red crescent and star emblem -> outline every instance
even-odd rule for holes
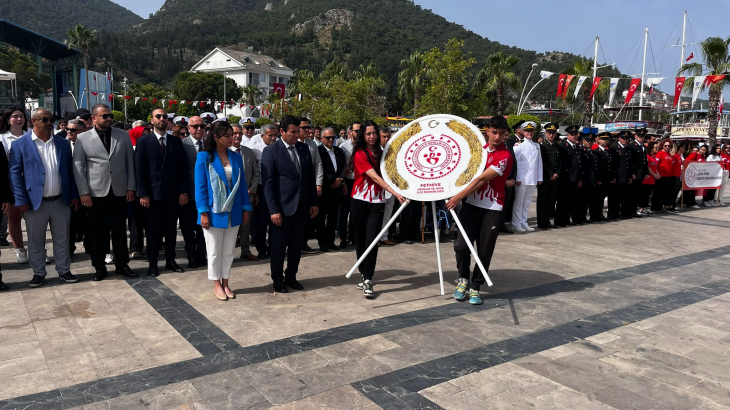
[[[461,148],[454,139],[450,136],[443,134],[439,136],[428,134],[417,139],[407,148],[405,159],[405,165],[407,170],[415,177],[426,180],[439,179],[451,173],[459,164],[462,157]]]

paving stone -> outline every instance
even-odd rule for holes
[[[681,410],[698,408],[705,403],[702,399],[688,391],[679,389],[663,383],[662,383],[657,386],[644,392],[644,396],[673,409]]]
[[[240,390],[208,398],[207,401],[212,408],[216,410],[227,410],[248,409],[253,408],[258,405],[265,405],[262,407],[255,407],[258,408],[264,408],[271,407],[271,405],[263,395],[258,392],[254,387],[248,387]]]
[[[641,375],[684,389],[688,389],[700,382],[702,379],[690,376],[677,370],[662,366],[658,366],[651,369],[644,370],[640,372]]]
[[[610,386],[595,392],[593,396],[598,400],[617,409],[625,409],[647,410],[656,406],[658,404],[653,400],[649,399],[643,395],[634,393],[616,386]]]

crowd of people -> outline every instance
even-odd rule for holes
[[[44,283],[47,263],[54,262],[59,277],[68,284],[79,281],[69,270],[77,243],[82,242],[95,270],[93,279],[100,282],[108,276],[107,265],[114,264],[116,275],[139,277],[128,265],[131,258],[148,260],[148,276],[159,276],[158,258],[164,254],[166,271],[184,272],[175,260],[178,228],[182,233],[188,270],[206,266],[215,296],[221,301],[236,298],[228,283],[237,244],[244,262],[269,259],[274,292],[283,293],[304,288],[297,278],[302,253],[332,252],[354,246],[359,259],[374,240],[381,246],[412,243],[422,231],[422,204],[412,201],[400,216],[399,224],[377,238],[395,210],[406,201],[380,175],[380,160],[392,131],[370,120],[351,124],[346,130],[314,127],[307,118],[286,116],[277,124],[264,124],[257,133],[253,117],[233,124],[208,112],[188,119],[155,108],[148,123],[139,120],[127,131],[116,125],[109,106],[98,104],[89,111],[81,108],[54,128],[54,116],[44,108],[34,109],[28,117],[24,109],[12,107],[0,117],[0,136],[7,154],[0,159],[0,200],[3,212],[0,245],[6,246],[9,233],[17,263],[29,263],[33,274],[28,286],[37,287]],[[487,168],[464,190],[439,206],[457,210],[468,237],[476,241],[476,252],[487,270],[499,234],[534,231],[527,221],[530,204],[537,190],[537,227],[544,230],[676,211],[682,165],[687,161],[722,161],[725,172],[721,190],[705,192],[703,204],[721,203],[730,165],[730,146],[709,149],[704,146],[684,157],[684,146],[667,139],[655,140],[643,130],[619,132],[615,144],[611,133],[582,134],[577,126],[568,126],[562,139],[557,124],[545,124],[544,134],[536,137],[537,123],[520,122],[510,130],[504,117],[492,117],[481,130],[487,144]],[[486,282],[479,268],[471,269],[471,254],[461,232],[454,241],[459,280],[453,297],[480,305],[479,288]],[[357,285],[365,297],[375,297],[374,277],[378,254],[376,246],[359,266],[361,278]],[[46,253],[46,234],[50,226],[53,258]],[[684,192],[685,205],[694,207],[695,192]],[[20,220],[24,219],[28,240],[26,251]],[[310,239],[317,239],[319,250],[307,246]],[[0,290],[7,290],[0,275]]]

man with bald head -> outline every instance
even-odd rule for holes
[[[175,261],[176,225],[181,207],[188,203],[188,194],[191,190],[186,157],[182,141],[167,134],[168,117],[164,109],[158,108],[152,112],[151,121],[154,127],[153,132],[139,138],[136,145],[135,158],[137,189],[137,195],[140,199],[140,205],[146,209],[148,249],[147,254],[149,264],[148,275],[152,277],[160,276],[157,265],[159,255],[158,251],[161,235],[165,236],[165,247],[166,269],[178,272],[185,272]]]
[[[188,203],[181,208],[180,221],[180,225],[185,244],[186,255],[188,260],[188,268],[193,269],[202,266],[207,266],[205,241],[203,235],[202,227],[197,222],[198,214],[196,206],[196,201],[194,193],[195,189],[190,189],[188,197]],[[182,140],[184,150],[187,162],[187,179],[190,187],[194,186],[195,165],[198,153],[204,150],[204,140],[206,135],[204,120],[199,116],[194,116],[189,119],[188,129],[190,135]]]

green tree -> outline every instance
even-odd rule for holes
[[[434,48],[425,53],[423,58],[428,80],[415,115],[421,116],[438,113],[451,114],[469,118],[471,107],[467,93],[469,81],[469,69],[476,64],[476,60],[463,52],[464,41],[455,39],[450,39],[443,51],[438,48]]]
[[[520,91],[521,83],[514,71],[521,59],[513,56],[506,56],[500,51],[489,56],[486,65],[478,72],[474,86],[474,91],[477,95],[486,91],[496,90],[497,96],[497,115],[504,115],[505,107],[505,93],[509,91]]]
[[[27,56],[16,51],[10,48],[0,46],[0,69],[11,72],[16,74],[18,92],[18,96],[37,96],[52,86],[51,77],[44,73],[38,76],[38,65]]]
[[[400,61],[400,71],[398,74],[398,86],[399,96],[405,100],[413,103],[413,112],[418,112],[420,108],[419,103],[427,75],[423,54],[419,52],[414,52],[407,58]]]
[[[224,78],[223,74],[198,72],[182,72],[177,77],[173,89],[175,97],[180,100],[195,101],[222,101],[224,98],[224,90],[223,84]],[[226,83],[225,98],[228,101],[238,101],[242,95],[241,89],[232,78],[225,78]],[[213,109],[206,104],[205,108]]]
[[[249,84],[241,88],[242,93],[242,97],[240,97],[240,103],[244,103],[249,106],[256,106],[260,102],[264,95],[264,93],[257,85],[253,84]]]
[[[77,24],[74,28],[68,31],[69,38],[65,40],[65,42],[69,48],[78,48],[82,53],[86,80],[85,82],[86,86],[85,91],[87,95],[85,100],[88,106],[89,96],[89,83],[88,68],[89,50],[97,45],[96,30],[88,30],[82,24]]]
[[[581,124],[584,126],[591,126],[593,115],[593,105],[590,96],[590,92],[592,87],[593,59],[584,57],[576,57],[573,61],[572,67],[567,70],[567,74],[570,74],[576,76],[575,81],[572,82],[572,88],[567,92],[571,97],[575,91],[575,88],[579,77],[584,76],[588,77],[582,86],[582,102],[584,106]]]
[[[684,64],[679,71],[679,75],[688,74],[695,76],[706,75],[719,75],[730,72],[730,53],[728,48],[730,44],[730,38],[724,39],[717,37],[710,37],[703,41],[700,46],[700,53],[704,62],[703,64],[697,63]],[[709,86],[709,102],[708,119],[709,123],[708,136],[710,146],[716,144],[718,120],[718,111],[719,103],[723,88],[730,83],[730,76],[725,76],[722,80]],[[694,78],[689,78],[685,81],[689,86],[684,88],[685,92],[692,93],[693,89]],[[706,82],[701,85],[702,90],[707,88]]]
[[[155,84],[147,84],[133,83],[128,86],[127,95],[134,97],[139,97],[136,103],[134,98],[127,100],[127,119],[131,121],[141,119],[146,119],[155,108],[161,108],[161,99],[170,99],[171,92]],[[123,107],[125,103],[123,99],[115,97],[115,107]],[[155,99],[159,100],[156,103],[152,103]],[[162,107],[166,109],[169,107]]]

